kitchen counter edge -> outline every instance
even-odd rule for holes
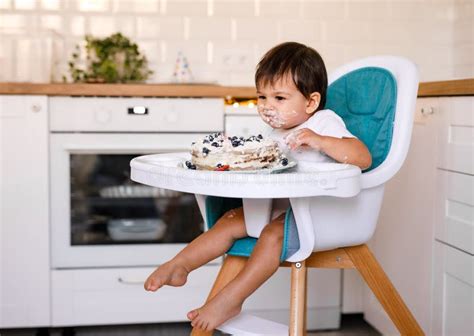
[[[102,96],[129,97],[133,96],[137,97],[209,97],[256,98],[256,91],[254,87],[225,86],[205,84],[97,84],[33,83],[7,82],[5,83],[0,83],[0,94],[21,95],[75,96]],[[418,97],[457,96],[474,96],[474,78],[472,79],[463,79],[442,81],[424,82],[419,85]]]

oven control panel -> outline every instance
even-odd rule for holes
[[[224,130],[224,100],[220,98],[150,98],[84,97],[51,97],[49,101],[50,105],[50,130],[61,132],[215,132]]]

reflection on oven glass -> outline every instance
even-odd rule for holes
[[[203,221],[194,196],[195,195],[141,185],[130,180],[130,170],[129,163],[131,159],[140,154],[70,154],[71,245],[133,244],[168,243],[188,243],[201,233],[203,228]]]

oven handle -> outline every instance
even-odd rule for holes
[[[144,285],[144,281],[142,280],[128,280],[121,278],[123,277],[118,277],[117,280],[120,283],[126,285],[139,285],[143,286]]]
[[[166,153],[189,151],[189,149],[185,148],[181,148],[173,147],[162,149],[164,148],[158,148],[155,146],[149,146],[143,145],[137,146],[117,145],[113,146],[95,145],[64,145],[62,148],[67,151],[73,153],[81,153],[110,152],[121,152],[128,153],[133,151],[134,152]]]

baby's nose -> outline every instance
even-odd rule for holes
[[[268,103],[263,103],[258,106],[260,111],[262,112],[266,112],[274,110],[273,106],[272,106]]]

